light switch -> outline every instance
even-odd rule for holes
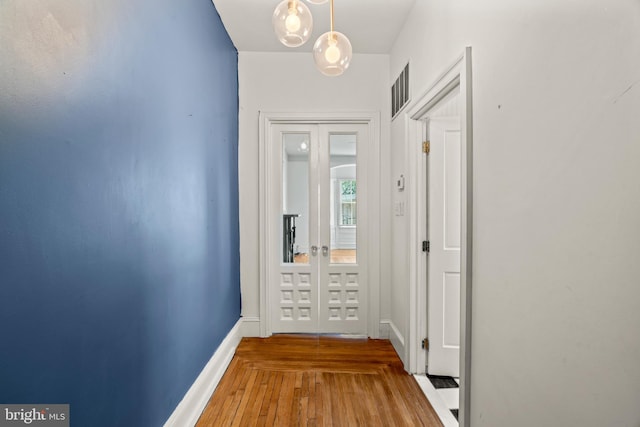
[[[404,202],[400,201],[394,203],[394,208],[395,216],[404,216]]]

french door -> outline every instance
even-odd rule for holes
[[[269,249],[268,299],[271,332],[365,334],[367,326],[367,304],[366,249],[367,211],[358,206],[367,206],[366,157],[366,146],[368,139],[368,126],[363,124],[274,124],[271,129],[271,146],[267,148],[270,160],[268,197],[272,198],[267,218],[271,245]]]

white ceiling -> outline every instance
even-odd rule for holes
[[[287,48],[276,39],[271,22],[273,12],[280,0],[212,0],[220,16],[238,51],[272,52],[276,51],[289,52],[310,52],[315,41],[319,36],[330,29],[329,14],[329,2],[321,5],[316,5],[305,2],[311,11],[314,19],[312,36],[303,46],[296,48]],[[409,12],[416,0],[334,0],[334,29],[345,34],[351,41],[354,53],[389,53],[398,33],[402,27]]]

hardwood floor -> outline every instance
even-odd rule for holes
[[[356,264],[356,249],[332,249],[330,252],[330,262],[333,264]],[[294,256],[294,263],[309,263],[309,255],[306,253],[299,253]]]
[[[269,338],[243,338],[231,363],[196,425],[199,426],[443,426],[414,379],[403,370],[402,363],[388,340],[357,340],[323,336],[299,335],[275,335]]]

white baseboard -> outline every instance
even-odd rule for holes
[[[382,339],[389,339],[390,335],[390,323],[391,321],[387,319],[382,319],[381,321],[380,319],[379,330],[379,338]]]
[[[242,317],[243,322],[242,329],[242,337],[261,337],[260,330],[260,317]]]
[[[393,322],[394,321],[388,320],[389,332],[389,339],[400,358],[407,369],[407,352],[405,346],[405,341],[404,337],[400,332]]]
[[[227,335],[197,378],[169,418],[164,425],[164,427],[180,427],[195,426],[196,423],[232,359],[236,349],[243,335],[243,320],[241,317]]]

